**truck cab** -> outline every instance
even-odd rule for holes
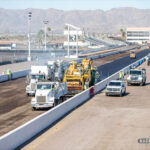
[[[31,66],[31,71],[29,75],[28,74],[27,79],[26,94],[29,95],[33,95],[34,97],[36,89],[36,85],[38,81],[45,80],[49,79],[50,75],[50,70],[48,66]]]
[[[147,65],[150,66],[150,55],[148,55],[147,58]]]
[[[126,91],[126,86],[124,82],[120,80],[114,80],[110,81],[107,85],[105,94],[107,95],[105,96],[114,95],[119,95],[120,96],[125,95]]]
[[[38,108],[49,108],[57,105],[60,101],[61,100],[63,101],[65,96],[67,93],[67,85],[66,83],[52,82],[48,81],[46,82],[39,82],[37,83],[35,97],[31,99],[31,105],[33,109],[34,110]]]
[[[136,84],[140,84],[141,86],[145,84],[146,82],[146,70],[144,69],[134,69],[136,70],[132,69],[129,71],[129,74],[127,78],[127,85]]]
[[[45,75],[43,74],[30,74],[27,78],[29,79],[27,79],[29,83],[28,84],[26,88],[26,94],[29,95],[34,95],[35,94],[36,86],[37,82],[40,80],[44,80],[45,79]]]

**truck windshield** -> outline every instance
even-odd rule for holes
[[[37,79],[41,80],[44,79],[44,75],[33,75],[32,74],[31,79]]]
[[[131,52],[131,54],[135,54],[135,52]]]
[[[109,86],[121,86],[121,82],[111,82],[110,81]]]
[[[135,71],[130,71],[130,75],[141,75],[142,72],[141,71],[137,71],[133,70]]]
[[[38,91],[40,88],[40,90],[44,90],[51,89],[51,84],[38,84],[37,87]]]

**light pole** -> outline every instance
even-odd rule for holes
[[[68,24],[68,57],[70,57],[70,29]]]
[[[76,30],[76,56],[78,59],[78,30]]]
[[[30,37],[30,25],[32,14],[32,12],[28,12],[28,61],[31,61],[31,50]]]
[[[47,48],[46,45],[46,40],[47,42],[46,35],[47,25],[49,21],[45,20],[43,22],[45,25],[45,52]]]

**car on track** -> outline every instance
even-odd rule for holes
[[[112,95],[116,95],[121,96],[125,95],[126,91],[126,83],[125,85],[124,81],[120,80],[114,80],[110,81],[107,85],[105,95],[106,93],[106,96]]]

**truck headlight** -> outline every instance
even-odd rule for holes
[[[126,80],[130,80],[130,76],[126,78],[128,79]]]
[[[137,78],[140,80],[142,80],[142,77]]]
[[[30,88],[30,86],[28,86],[27,85],[26,90],[29,90]]]
[[[121,89],[116,89],[119,91],[121,91]]]
[[[31,101],[33,103],[37,102],[36,101],[36,98],[32,98]]]

